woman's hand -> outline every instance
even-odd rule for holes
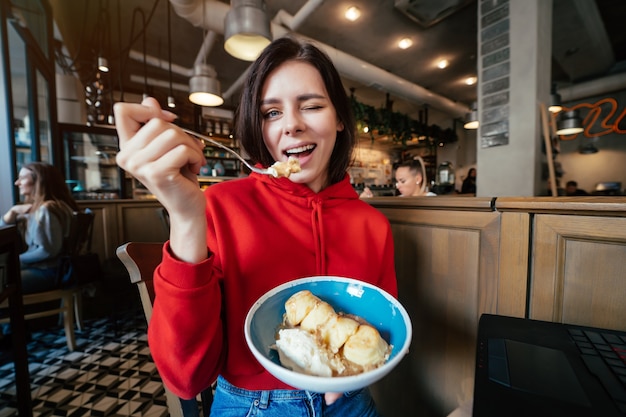
[[[361,192],[360,197],[361,198],[369,198],[373,197],[373,193],[369,187],[365,187],[363,191]]]
[[[341,393],[325,393],[324,396],[325,401],[326,405],[330,405],[337,401],[343,394]]]
[[[206,234],[205,200],[197,181],[197,175],[206,161],[203,154],[204,143],[184,133],[176,126],[171,123],[177,117],[172,113],[162,110],[155,99],[147,98],[140,104],[116,103],[114,109],[120,149],[116,157],[118,165],[137,179],[162,203],[170,215],[170,246],[175,255],[180,259],[187,262],[197,262],[207,257]]]
[[[3,221],[7,224],[13,224],[17,222],[22,216],[30,211],[32,204],[28,203],[26,204],[18,204],[11,207],[3,216]]]

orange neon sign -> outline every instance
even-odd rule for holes
[[[622,111],[617,118],[612,121],[613,116],[619,111],[617,101],[613,98],[604,98],[594,103],[579,103],[570,108],[563,108],[563,112],[577,109],[581,109],[581,114],[584,114],[582,109],[588,109],[587,113],[582,123],[584,128],[583,135],[589,138],[602,136],[613,133],[618,134],[626,134],[626,126],[620,126],[623,120],[626,125],[626,106]],[[568,135],[560,136],[561,140],[574,140],[579,134]]]

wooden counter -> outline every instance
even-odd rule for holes
[[[81,209],[89,208],[95,213],[92,249],[99,255],[101,262],[116,257],[115,252],[118,246],[129,241],[148,242],[165,242],[168,238],[169,233],[162,217],[162,206],[157,200],[82,200],[76,201]]]
[[[414,336],[409,355],[388,377],[372,388],[382,413],[387,416],[419,415],[444,417],[473,396],[476,331],[480,315],[484,312],[626,330],[626,228],[626,197],[528,198],[477,198],[440,196],[411,198],[375,198],[368,201],[384,213],[391,223],[395,242],[397,274],[401,301],[406,307],[413,322]]]

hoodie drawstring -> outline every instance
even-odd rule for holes
[[[316,265],[317,270],[316,274],[321,275],[327,275],[325,249],[325,242],[323,222],[322,209],[323,205],[321,201],[313,200],[311,202],[312,209],[311,216],[311,221],[313,233],[313,237],[315,241],[316,249],[315,247]]]

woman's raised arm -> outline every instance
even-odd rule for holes
[[[185,262],[196,263],[207,258],[205,200],[197,181],[197,175],[200,169],[206,162],[203,153],[204,144],[181,131],[173,122],[177,118],[174,114],[161,109],[157,101],[152,98],[146,98],[141,104],[127,103],[116,103],[114,109],[120,149],[116,158],[117,164],[136,178],[155,196],[168,212],[170,217],[170,247],[176,257]]]

